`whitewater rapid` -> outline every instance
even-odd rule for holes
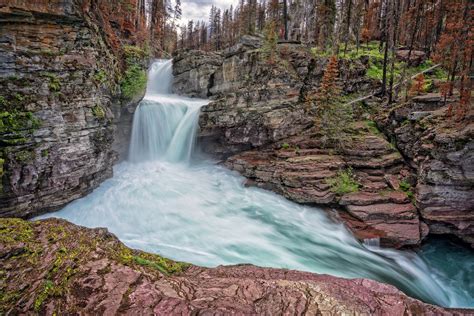
[[[38,217],[59,217],[87,227],[106,227],[129,246],[162,255],[173,259],[211,267],[219,265],[249,263],[261,266],[294,269],[351,278],[368,278],[392,284],[410,295],[431,303],[446,306],[466,307],[474,305],[473,293],[429,266],[416,253],[391,250],[360,244],[343,225],[331,221],[322,210],[293,203],[273,193],[259,189],[244,187],[244,178],[208,160],[192,158],[196,148],[195,139],[200,109],[208,101],[185,98],[171,94],[171,61],[156,61],[150,71],[146,97],[135,112],[129,160],[116,166],[113,178],[105,182],[91,194],[70,204],[59,212]]]

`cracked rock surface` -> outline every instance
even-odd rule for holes
[[[236,315],[250,314],[273,315],[279,314],[292,315],[416,315],[423,314],[444,315],[463,314],[469,311],[446,309],[423,303],[407,296],[392,286],[365,279],[344,279],[323,275],[279,269],[261,268],[249,265],[225,266],[206,268],[175,262],[158,256],[127,248],[112,234],[105,229],[89,229],[73,225],[63,220],[52,219],[30,223],[19,219],[0,219],[0,253],[1,289],[0,313],[10,315],[35,313],[65,315],[86,314],[171,315]]]

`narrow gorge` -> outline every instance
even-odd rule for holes
[[[298,40],[278,39],[269,51],[268,33],[243,35],[232,45],[218,49],[180,48],[179,32],[170,56],[164,39],[154,44],[143,31],[151,27],[153,36],[163,36],[146,17],[156,14],[153,1],[64,0],[27,2],[0,0],[0,313],[6,315],[29,314],[56,315],[68,314],[181,315],[201,314],[328,315],[365,314],[374,315],[471,315],[474,307],[474,131],[473,108],[469,105],[462,121],[454,123],[446,118],[451,106],[463,98],[462,94],[443,95],[435,84],[445,73],[421,51],[398,48],[396,59],[407,64],[407,81],[423,76],[433,85],[420,93],[396,96],[393,102],[376,92],[382,83],[374,73],[380,48],[368,44],[350,53],[324,54]],[[338,130],[336,143],[317,121],[319,102],[332,66],[337,79],[337,93],[329,97],[350,111],[350,119],[336,111],[344,126]]]

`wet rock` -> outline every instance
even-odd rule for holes
[[[422,314],[455,315],[469,314],[470,310],[451,310],[423,303],[407,296],[392,286],[365,279],[343,279],[330,276],[281,269],[261,268],[250,265],[222,266],[210,269],[174,262],[161,257],[126,248],[112,235],[101,230],[78,227],[63,220],[53,219],[37,222],[25,222],[21,220],[0,219],[0,226],[2,230],[1,246],[13,248],[23,247],[28,250],[28,255],[14,256],[0,260],[1,271],[8,271],[4,276],[5,282],[0,283],[3,296],[0,310],[1,314],[73,314],[79,310],[86,314],[118,314],[122,315],[167,314],[269,314],[311,315],[318,314],[345,315],[349,314],[408,315]]]

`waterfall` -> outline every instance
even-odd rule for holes
[[[133,162],[140,162],[156,160],[163,160],[171,162],[189,162],[194,149],[196,133],[200,109],[208,101],[193,99],[188,99],[170,94],[172,79],[172,60],[161,60],[154,63],[150,69],[146,95],[139,105],[134,116],[129,158]]]
[[[363,245],[341,224],[331,221],[321,209],[293,203],[273,193],[256,188],[248,188],[243,185],[245,179],[211,161],[195,159],[189,164],[193,151],[200,109],[208,101],[185,98],[170,94],[172,78],[171,61],[158,61],[151,67],[146,95],[135,113],[129,160],[116,166],[113,178],[106,181],[91,194],[70,204],[58,212],[37,218],[60,217],[82,226],[93,227],[106,227],[129,246],[156,253],[174,259],[204,266],[211,266],[247,263],[269,267],[294,269],[349,278],[367,278],[394,285],[408,294],[427,302],[445,306],[465,307],[474,305],[472,286],[474,259],[454,260],[450,279],[445,275],[443,269],[451,268],[438,260],[427,261],[415,253],[379,248],[377,240],[367,240]],[[447,256],[446,250],[436,254],[431,250],[430,258]]]

